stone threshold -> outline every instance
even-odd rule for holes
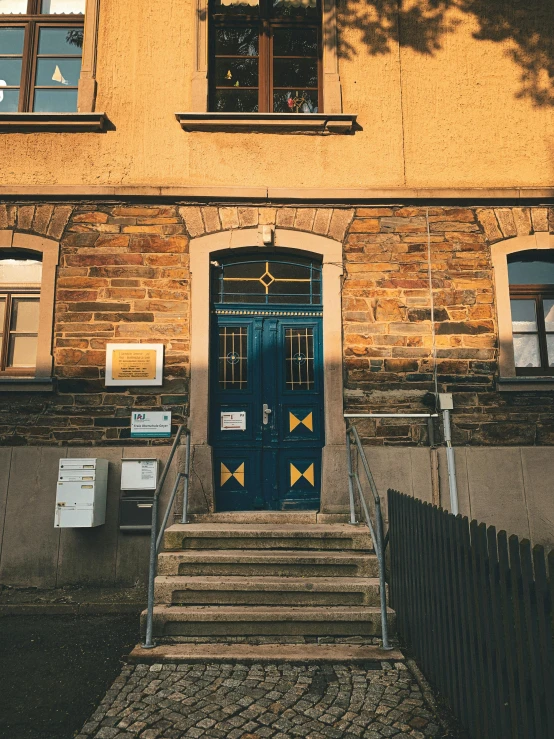
[[[274,663],[358,663],[390,661],[404,661],[404,656],[399,649],[385,650],[376,646],[354,646],[342,644],[324,645],[305,645],[301,644],[289,645],[280,643],[259,645],[243,644],[233,645],[217,644],[182,645],[161,645],[147,650],[141,645],[137,645],[128,656],[127,662],[142,664],[163,663],[219,662],[236,662],[251,664],[267,662]]]

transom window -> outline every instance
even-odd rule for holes
[[[554,375],[554,254],[540,250],[531,250],[524,252],[516,253],[508,256],[508,267],[516,375],[530,376],[537,375]]]
[[[23,258],[19,259],[0,259],[0,374],[21,375],[33,374],[36,363],[39,323],[40,288],[42,276],[42,265],[40,261]]]
[[[212,295],[213,301],[219,303],[236,303],[321,305],[321,264],[311,260],[298,257],[286,262],[268,259],[246,259],[229,262],[216,266],[213,272]]]
[[[0,0],[0,112],[77,112],[77,99],[82,55],[84,14],[86,0]]]
[[[321,75],[321,0],[210,0],[210,111],[222,112],[316,113],[322,109]]]

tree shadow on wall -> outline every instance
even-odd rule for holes
[[[441,49],[446,35],[464,22],[463,15],[472,16],[477,22],[478,30],[474,32],[474,39],[505,43],[507,55],[521,68],[519,98],[529,98],[538,106],[554,106],[554,0],[338,0],[339,53],[348,59],[358,52],[345,37],[344,30],[354,28],[361,33],[363,42],[373,55],[391,53],[394,44],[410,48],[422,54],[432,55]]]

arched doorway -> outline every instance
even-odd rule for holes
[[[217,511],[319,509],[321,485],[321,454],[324,443],[324,402],[321,259],[291,254],[248,252],[237,253],[212,261],[211,279],[210,378],[210,418],[209,439],[214,451],[214,484]]]

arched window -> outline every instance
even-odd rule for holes
[[[507,255],[515,367],[517,375],[532,376],[554,375],[554,252],[547,250],[529,250],[522,252],[518,252]]]
[[[261,259],[253,256],[227,260],[221,264],[214,264],[212,287],[212,302],[226,304],[230,303],[261,304],[321,305],[322,299],[322,265],[314,260],[298,257],[289,257],[285,259],[269,258]]]
[[[40,316],[40,295],[42,276],[42,263],[38,259],[17,253],[6,256],[0,255],[0,374],[9,375],[34,375],[36,367]]]

